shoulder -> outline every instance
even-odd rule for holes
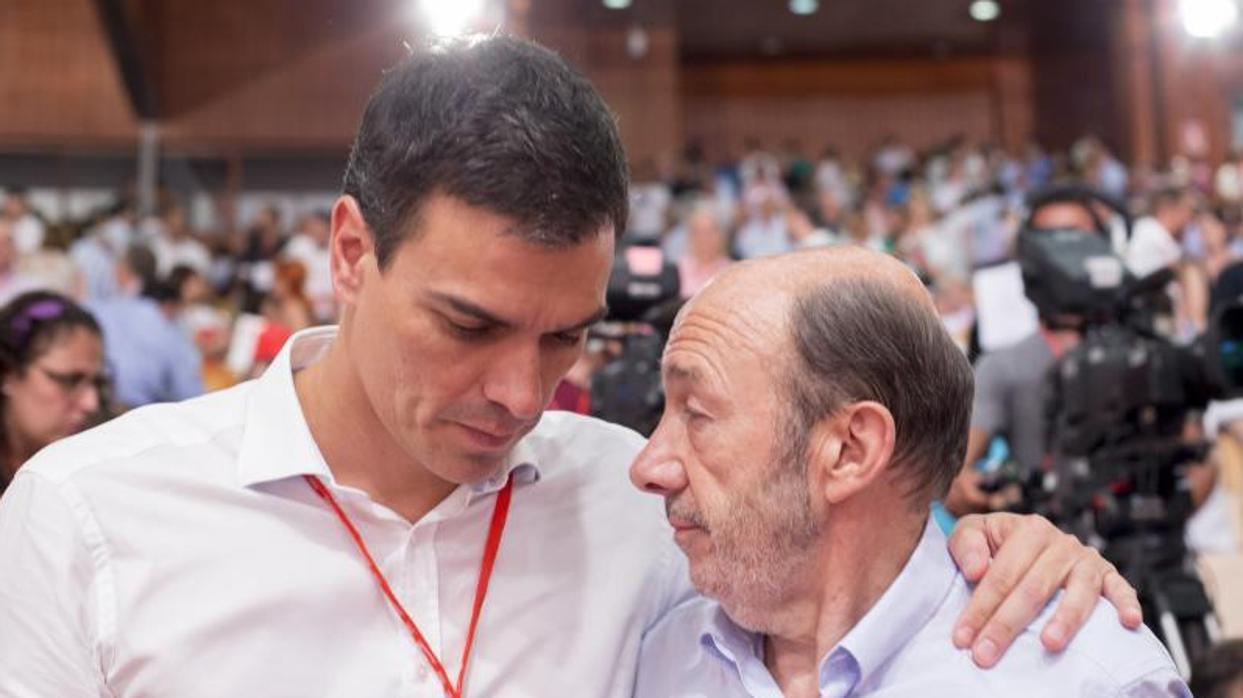
[[[1145,625],[1133,631],[1121,625],[1114,607],[1104,599],[1100,599],[1089,618],[1066,649],[1059,655],[1054,655],[1053,663],[1105,682],[1112,688],[1120,691],[1150,676],[1166,673],[1176,678],[1177,673],[1169,654],[1154,634]],[[1060,591],[1042,613],[1025,631],[1023,638],[1027,653],[1042,656],[1047,655],[1039,638],[1040,631],[1051,618],[1062,596]]]
[[[1020,633],[995,667],[985,671],[973,665],[967,652],[953,649],[948,642],[955,619],[968,602],[971,590],[959,575],[955,589],[930,624],[921,631],[929,640],[921,644],[925,650],[945,655],[946,667],[953,666],[957,679],[973,685],[995,687],[1031,685],[1039,679],[1043,694],[1094,695],[1125,695],[1127,691],[1147,682],[1160,683],[1162,690],[1154,695],[1183,695],[1168,685],[1171,680],[1178,684],[1177,672],[1166,650],[1149,629],[1128,630],[1122,626],[1113,607],[1102,598],[1067,648],[1061,653],[1051,653],[1044,648],[1039,635],[1061,601],[1061,593],[1055,596],[1040,615]],[[929,666],[936,663],[917,660],[914,665]],[[952,661],[945,653],[954,653]]]
[[[182,402],[149,405],[128,412],[104,424],[52,444],[35,455],[21,470],[57,483],[67,482],[97,471],[113,471],[143,460],[156,453],[164,463],[182,453],[187,461],[204,452],[203,446],[225,433],[240,433],[251,383],[244,384]]]

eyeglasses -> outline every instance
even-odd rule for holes
[[[92,387],[98,395],[104,395],[111,384],[111,378],[105,373],[71,372],[67,373],[50,370],[41,366],[36,366],[38,370],[62,388],[66,393],[77,394],[86,386]]]

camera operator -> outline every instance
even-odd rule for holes
[[[1038,331],[1018,343],[981,356],[975,366],[975,391],[971,424],[964,466],[945,499],[944,505],[954,516],[1005,509],[1017,503],[1015,487],[987,493],[975,464],[985,455],[994,436],[1004,436],[1019,473],[1027,474],[1043,470],[1046,458],[1046,410],[1050,395],[1049,372],[1058,359],[1079,343],[1083,318],[1070,315],[1049,316],[1042,310]],[[1139,276],[1177,265],[1182,255],[1176,239],[1194,216],[1193,199],[1186,190],[1173,188],[1160,191],[1153,199],[1150,216],[1138,220],[1129,241],[1114,240],[1115,249],[1123,247],[1128,267]],[[1027,229],[1069,229],[1097,233],[1114,239],[1112,217],[1116,215],[1099,195],[1081,187],[1055,188],[1033,198]],[[1215,467],[1197,463],[1184,470],[1194,508],[1204,502],[1215,485]],[[1199,420],[1189,418],[1185,438],[1195,440]]]
[[[1069,315],[1055,318],[1040,317],[1039,330],[1016,344],[985,354],[975,365],[975,388],[972,415],[964,466],[945,499],[945,507],[956,516],[1006,508],[1006,494],[985,492],[981,487],[981,475],[974,466],[985,455],[994,436],[1005,436],[1013,456],[1024,473],[1041,468],[1045,457],[1044,411],[1049,392],[1047,374],[1056,360],[1079,342],[1081,319]],[[1029,227],[1045,229],[1062,228],[1104,233],[1106,229],[1090,199],[1083,193],[1068,189],[1054,192],[1033,204]]]

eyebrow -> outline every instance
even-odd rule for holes
[[[429,296],[434,300],[453,309],[457,312],[488,324],[504,329],[512,328],[518,323],[505,319],[470,301],[455,295],[439,292],[429,292]],[[581,321],[570,326],[554,330],[552,332],[569,332],[584,329],[604,319],[608,314],[608,306],[602,306],[590,316]]]
[[[697,367],[687,367],[675,364],[671,364],[665,370],[665,377],[666,381],[672,381],[687,382],[697,385],[703,383],[703,374]]]

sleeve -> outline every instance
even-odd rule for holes
[[[97,601],[99,589],[96,559],[87,546],[80,524],[81,519],[55,486],[37,474],[21,472],[0,501],[0,618],[0,696],[7,698],[40,698],[50,696],[108,696],[99,653]]]
[[[1001,365],[995,354],[982,356],[976,366],[971,428],[982,430],[991,436],[1003,430],[1010,421],[1004,376]]]
[[[1124,685],[1118,694],[1119,698],[1193,698],[1192,693],[1172,665],[1152,670]]]

